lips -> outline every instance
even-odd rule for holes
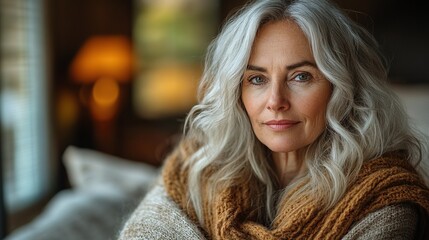
[[[288,129],[300,123],[300,121],[286,120],[269,120],[271,121],[264,122],[264,124],[274,130],[278,130],[279,131]]]

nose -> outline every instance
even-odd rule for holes
[[[278,111],[284,111],[290,108],[290,104],[287,91],[283,85],[284,84],[273,84],[270,89],[267,104],[267,108],[268,110],[277,112]]]

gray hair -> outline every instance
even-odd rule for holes
[[[241,100],[241,79],[248,62],[253,42],[259,28],[265,23],[273,21],[292,20],[299,26],[308,39],[318,68],[332,84],[333,90],[326,112],[327,125],[326,129],[317,140],[308,147],[305,156],[308,169],[307,175],[295,184],[306,183],[294,196],[297,198],[306,194],[311,194],[319,199],[325,210],[334,205],[341,198],[350,182],[355,178],[364,161],[378,157],[387,152],[401,150],[407,153],[410,162],[417,163],[421,158],[421,145],[409,126],[406,114],[398,99],[387,86],[387,70],[378,51],[377,43],[369,33],[351,20],[332,3],[326,0],[264,0],[253,2],[245,6],[227,21],[219,35],[208,48],[204,72],[199,89],[199,103],[191,109],[185,123],[185,139],[193,141],[194,149],[189,154],[189,197],[201,224],[203,225],[202,194],[207,194],[209,201],[221,188],[241,184],[249,183],[250,179],[256,179],[258,188],[254,189],[256,198],[255,202],[260,208],[259,219],[268,223],[272,221],[277,210],[275,202],[281,198],[274,194],[277,185],[275,175],[268,162],[268,150],[256,139]],[[209,167],[216,169],[210,177],[209,188],[201,189],[202,173]],[[284,188],[284,193],[295,185]]]

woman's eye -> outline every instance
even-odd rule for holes
[[[310,80],[311,79],[311,75],[308,73],[301,73],[297,74],[294,78],[293,76],[293,80],[297,81],[298,82],[306,82]]]
[[[249,78],[249,82],[252,84],[256,85],[260,85],[264,83],[265,82],[263,78],[260,76],[257,76]]]

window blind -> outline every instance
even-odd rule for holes
[[[47,66],[44,24],[43,0],[0,0],[1,32],[1,121],[3,172],[4,179],[3,184],[6,209],[11,212],[23,209],[39,200],[51,190],[53,182],[52,177],[53,168],[49,153],[48,104],[48,95]]]

